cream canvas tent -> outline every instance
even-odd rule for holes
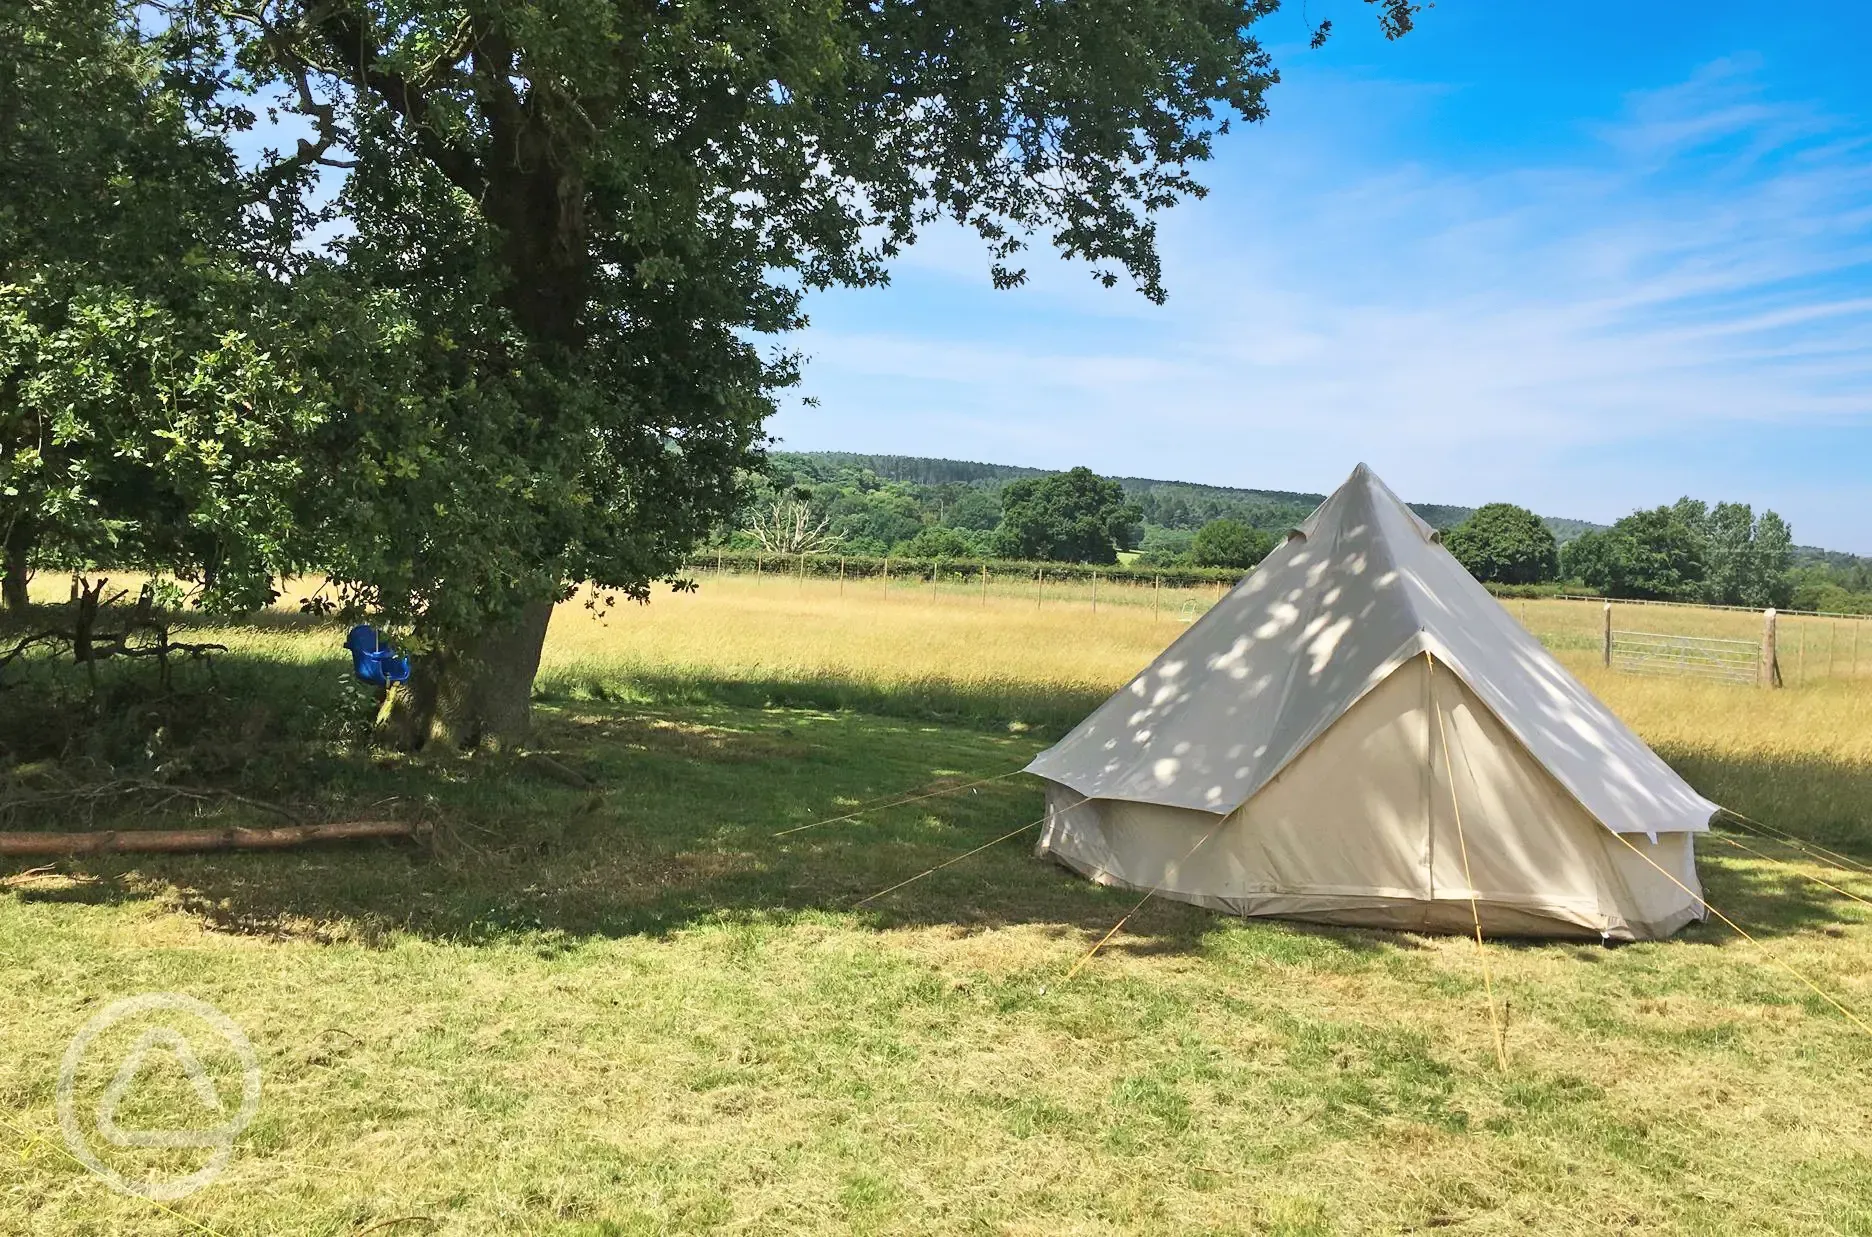
[[[1275,552],[1133,680],[1027,768],[1047,781],[1047,819],[1038,851],[1090,877],[1229,912],[1388,928],[1469,931],[1476,913],[1486,934],[1660,938],[1701,916],[1698,888],[1692,841],[1719,809],[1692,789],[1526,632],[1440,544],[1440,538],[1362,464]]]

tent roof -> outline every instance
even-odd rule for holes
[[[1458,675],[1584,808],[1616,833],[1702,830],[1718,808],[1690,787],[1562,666],[1441,546],[1440,537],[1363,464],[1260,565],[1133,680],[1027,768],[1086,795],[1228,813],[1255,795],[1352,705],[1405,661],[1427,653]]]

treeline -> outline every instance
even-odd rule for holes
[[[1544,522],[1528,510],[1506,503],[1489,504],[1443,536],[1446,547],[1481,581],[1498,584],[1531,586],[1556,581],[1607,597],[1872,614],[1872,566],[1849,555],[1817,560],[1796,553],[1790,525],[1772,509],[1756,514],[1748,504],[1720,502],[1713,505],[1686,497],[1671,505],[1635,511],[1608,528],[1587,531],[1560,546]]]
[[[936,560],[983,559],[1098,564],[1117,564],[1120,554],[1137,565],[1159,568],[1250,568],[1320,500],[1300,501],[1293,495],[1243,499],[1157,481],[1138,491],[1082,467],[1059,473],[907,457],[775,453],[762,473],[750,478],[742,519],[719,539],[724,547],[794,554],[836,549],[848,555]]]
[[[752,500],[723,544],[751,546],[805,541],[842,546],[847,552],[872,555],[998,555],[1015,552],[1019,546],[996,539],[1003,526],[1004,493],[1010,485],[1062,475],[1020,466],[924,457],[838,452],[776,452],[754,485]],[[1112,477],[1116,506],[1136,508],[1115,523],[1112,550],[1145,565],[1172,567],[1221,562],[1251,566],[1245,547],[1273,544],[1325,499],[1322,493],[1245,489],[1136,477]],[[1435,528],[1450,529],[1471,518],[1473,508],[1414,502],[1412,509]],[[1583,521],[1543,517],[1541,522],[1562,541],[1598,527]],[[1198,543],[1198,533],[1217,523],[1225,523]]]
[[[884,562],[961,565],[1080,564],[1109,571],[1121,563],[1142,574],[1240,572],[1255,565],[1324,498],[1295,492],[1236,490],[1133,478],[1103,478],[1082,467],[1059,473],[964,461],[835,453],[774,453],[763,473],[751,478],[742,519],[717,540],[718,549],[777,555],[831,554]],[[1872,613],[1872,563],[1852,556],[1795,547],[1790,526],[1776,512],[1685,498],[1672,505],[1634,512],[1610,527],[1542,517],[1515,504],[1495,503],[1476,509],[1413,503],[1472,574],[1498,591],[1576,591],[1623,598]]]
[[[831,552],[785,553],[719,548],[699,553],[687,565],[692,569],[783,576],[929,582],[934,576],[939,582],[961,585],[978,582],[985,571],[992,580],[1003,581],[1011,577],[1049,582],[1104,580],[1143,585],[1152,583],[1171,588],[1222,585],[1231,586],[1243,576],[1237,568],[1178,567],[1162,568],[1134,565],[992,559],[854,555]]]
[[[1238,490],[1128,477],[1102,477],[1083,468],[1056,473],[958,460],[837,453],[776,453],[752,481],[742,519],[716,542],[719,548],[765,554],[838,554],[847,559],[949,564],[949,570],[995,562],[1014,570],[1024,563],[1074,563],[1108,571],[1121,563],[1143,575],[1244,571],[1259,561],[1325,497],[1277,490]],[[1793,530],[1775,510],[1757,514],[1745,503],[1683,501],[1635,512],[1609,527],[1542,517],[1511,502],[1474,508],[1412,503],[1470,573],[1497,590],[1573,591],[1633,599],[1872,613],[1872,562],[1793,545]]]
[[[1112,563],[1122,554],[1136,565],[1161,568],[1250,567],[1325,498],[1320,494],[1232,489],[1144,478],[1102,478],[1082,468],[1062,473],[966,461],[832,452],[774,453],[750,487],[750,500],[739,523],[721,538],[724,546],[792,551],[837,547],[852,555]],[[1446,522],[1467,514],[1467,508],[1419,507],[1420,514]]]

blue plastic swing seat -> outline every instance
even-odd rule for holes
[[[351,628],[344,645],[352,653],[355,677],[366,683],[382,687],[406,681],[410,676],[410,664],[408,658],[382,645],[379,633],[371,625],[361,624]]]

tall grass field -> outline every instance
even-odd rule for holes
[[[0,868],[0,1232],[30,1234],[780,1234],[1872,1233],[1872,629],[1855,664],[1851,624],[1782,620],[1782,691],[1605,670],[1599,663],[1600,607],[1560,600],[1504,603],[1664,756],[1715,801],[1839,857],[1724,828],[1699,847],[1708,897],[1750,936],[1710,922],[1667,941],[1623,946],[1490,942],[1484,947],[1509,1058],[1498,1065],[1475,940],[1240,920],[1094,886],[1030,856],[1041,794],[1017,769],[1159,651],[1214,599],[1212,590],[1049,588],[703,575],[700,590],[635,605],[576,599],[556,615],[539,684],[537,755],[389,757],[354,742],[371,701],[349,685],[340,628],[281,614],[218,631],[220,687],[253,694],[251,795],[321,818],[397,814],[435,826],[430,842],[282,853],[98,858]],[[247,1034],[263,1079],[258,1112],[213,1185],[161,1205],[114,1191],[67,1153],[56,1096],[67,1043],[106,1002],[151,991],[208,1000]],[[204,1103],[175,1061],[152,1054],[123,1122],[184,1124]],[[1614,610],[1623,628],[1752,639],[1760,616],[1633,606]],[[124,1176],[188,1173],[207,1157],[200,1148],[110,1147]],[[84,1096],[105,1093],[136,1029],[101,1035],[75,1080]],[[220,798],[185,810],[224,823],[262,823],[252,806]],[[210,1053],[201,1063],[229,1102],[240,1090],[234,1058]]]

